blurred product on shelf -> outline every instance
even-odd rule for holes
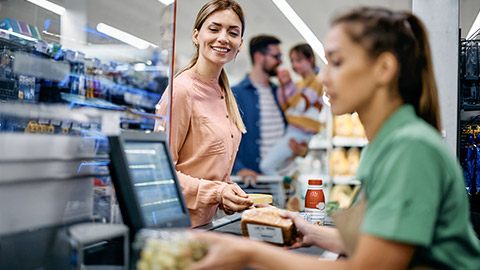
[[[334,136],[347,137],[352,137],[365,138],[365,134],[363,126],[361,123],[357,113],[351,114],[346,114],[334,117]]]
[[[330,195],[330,202],[336,201],[339,205],[337,207],[345,209],[349,207],[352,203],[356,195],[359,190],[360,186],[358,185],[353,186],[349,185],[345,185],[341,184],[343,185],[334,185],[331,190]]]
[[[287,200],[286,206],[286,210],[290,211],[297,212],[301,211],[302,207],[301,206],[301,199],[299,198],[300,197],[295,195],[291,197]]]
[[[343,136],[347,137],[351,136],[353,129],[352,119],[351,115],[347,114],[343,114],[345,115],[335,116],[334,119],[334,136]]]
[[[347,154],[348,168],[348,175],[355,175],[357,171],[359,163],[360,154],[360,150],[359,149],[355,147],[351,147],[346,153]]]
[[[332,176],[339,175],[348,175],[349,173],[349,162],[347,159],[347,153],[345,148],[341,147],[342,148],[335,148],[331,151],[330,156],[330,173]]]

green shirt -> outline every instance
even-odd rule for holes
[[[367,208],[361,228],[362,233],[400,242],[417,245],[412,261],[412,265],[425,265],[437,268],[472,269],[480,269],[480,242],[476,237],[470,221],[468,200],[461,169],[456,159],[444,143],[438,131],[417,116],[412,105],[404,105],[390,116],[372,142],[363,150],[357,175],[364,186],[367,203]]]

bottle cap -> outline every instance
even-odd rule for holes
[[[322,180],[318,179],[309,179],[308,181],[308,185],[322,185]]]

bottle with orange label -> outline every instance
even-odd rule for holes
[[[325,220],[325,198],[323,190],[323,181],[319,179],[309,179],[308,182],[308,187],[305,198],[305,212],[310,214],[310,220],[312,224],[319,225],[323,225]]]

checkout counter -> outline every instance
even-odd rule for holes
[[[109,209],[98,209],[105,206],[98,199],[106,196],[97,192],[94,183],[109,176],[108,168],[102,168],[101,164],[108,160],[108,149],[99,144],[98,138],[89,139],[84,137],[36,134],[1,133],[0,138],[0,216],[0,268],[5,270],[40,269],[63,269],[110,270],[131,269],[129,265],[135,265],[136,260],[130,244],[134,241],[131,228],[119,222],[123,218],[107,216],[99,218],[98,213],[114,213],[116,208],[114,198]],[[241,235],[240,213],[217,220],[199,229]],[[297,252],[321,255],[325,253],[317,247],[298,249]],[[179,227],[189,227],[185,224]]]
[[[91,264],[111,265],[108,269],[127,269],[128,261],[128,228],[122,224],[109,224],[95,223],[94,212],[94,178],[104,176],[109,171],[103,171],[97,167],[88,165],[106,158],[99,150],[98,140],[72,136],[36,134],[8,133],[0,133],[0,140],[0,230],[0,268],[4,270],[43,269],[95,269],[84,266]]]

